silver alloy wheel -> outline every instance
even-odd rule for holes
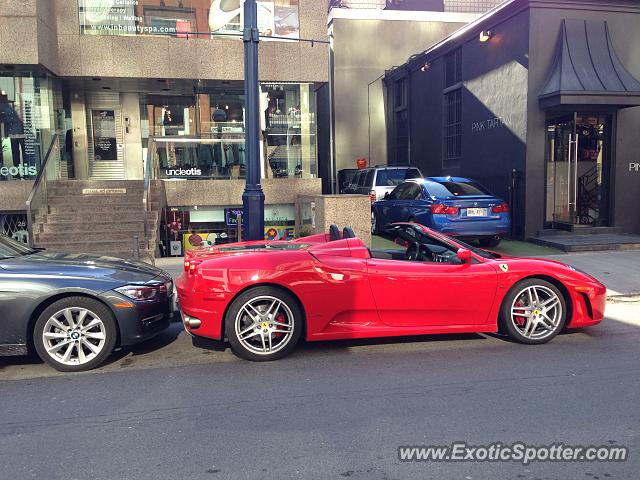
[[[377,219],[374,211],[372,211],[371,214],[371,233],[374,234],[376,233],[377,221]]]
[[[235,319],[235,333],[242,346],[251,352],[261,355],[273,354],[286,346],[290,341],[294,331],[294,316],[288,305],[280,299],[272,296],[259,296],[249,300],[242,305]]]
[[[71,366],[82,365],[90,361],[100,354],[106,342],[106,328],[99,316],[87,309],[79,307],[70,307],[59,311],[50,317],[44,325],[42,337],[44,347],[49,356],[59,363]]]
[[[541,340],[551,335],[557,330],[562,319],[563,313],[562,303],[557,293],[545,286],[541,285],[533,285],[522,289],[515,297],[511,305],[511,322],[518,332],[526,338],[533,340]]]

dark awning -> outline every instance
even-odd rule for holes
[[[549,107],[561,105],[609,105],[621,107],[640,106],[640,82],[629,73],[619,60],[614,50],[606,21],[587,21],[575,19],[564,19],[562,23],[553,69],[548,81],[539,96],[541,107]]]

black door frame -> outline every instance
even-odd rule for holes
[[[583,108],[577,105],[570,109],[551,109],[546,112],[544,127],[545,131],[544,166],[544,206],[542,213],[543,229],[557,228],[559,222],[547,221],[547,210],[548,206],[547,189],[549,146],[547,139],[547,128],[554,122],[559,122],[563,119],[573,118],[575,134],[576,117],[581,116],[595,116],[608,117],[609,123],[603,149],[603,182],[606,198],[606,224],[611,227],[615,226],[614,214],[615,210],[615,182],[616,160],[617,116],[617,110],[613,110],[609,107],[591,106]]]

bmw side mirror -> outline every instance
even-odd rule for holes
[[[459,248],[456,254],[458,259],[463,263],[470,263],[472,259],[472,255],[470,250],[463,248]]]
[[[389,192],[385,192],[383,199],[385,199],[385,200],[389,198],[390,196]]]

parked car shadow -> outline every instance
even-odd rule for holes
[[[344,350],[355,347],[414,344],[425,344],[425,345],[464,340],[471,341],[485,340],[488,338],[484,334],[468,333],[463,333],[459,334],[438,334],[395,337],[388,337],[357,339],[333,340],[308,342],[306,341],[301,342],[298,347],[293,353],[306,355],[310,353],[319,353],[319,354]]]

